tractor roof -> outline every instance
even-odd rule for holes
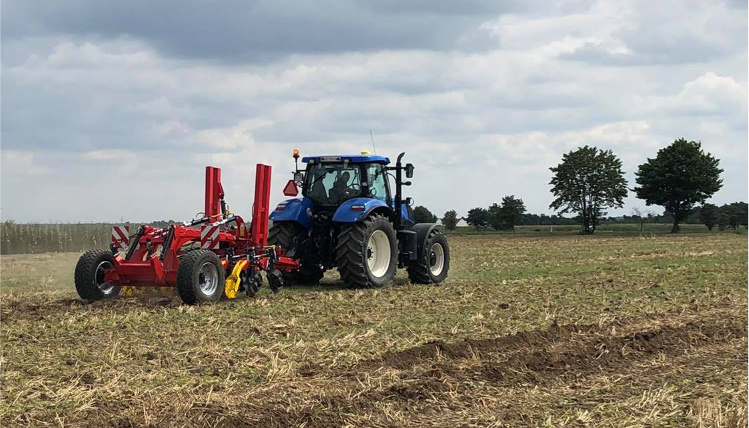
[[[347,161],[351,163],[378,163],[389,164],[390,162],[389,157],[374,155],[323,155],[321,156],[306,156],[302,158],[302,162],[307,163],[338,163]]]

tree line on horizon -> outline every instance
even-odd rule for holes
[[[469,210],[465,217],[459,217],[455,210],[449,210],[439,219],[444,227],[449,230],[456,230],[458,223],[462,220],[478,231],[493,229],[499,231],[514,230],[516,226],[533,226],[582,225],[581,220],[577,217],[567,217],[554,215],[527,213],[520,209],[516,209],[514,216],[514,221],[499,215],[501,206],[495,203],[486,208],[478,207]],[[718,206],[707,203],[702,206],[693,207],[681,223],[686,224],[703,224],[711,231],[716,227],[720,230],[746,228],[749,208],[746,202],[735,202]],[[633,209],[632,214],[598,219],[600,224],[639,224],[641,232],[646,224],[673,224],[673,218],[667,212],[657,216],[652,211],[644,212],[638,209]],[[415,217],[417,222],[436,222],[437,217],[424,207],[418,207],[424,215]],[[521,203],[523,199],[515,199]],[[514,194],[509,196],[514,199]]]
[[[720,229],[747,226],[747,203],[737,202],[718,207],[705,202],[723,186],[720,175],[723,171],[719,166],[719,160],[701,149],[701,143],[680,138],[668,146],[658,151],[655,157],[640,165],[635,173],[637,186],[630,190],[622,169],[622,161],[610,150],[604,150],[586,145],[563,155],[561,163],[549,169],[554,173],[551,181],[553,200],[549,207],[558,212],[557,216],[528,214],[522,200],[513,195],[505,196],[500,204],[495,203],[487,208],[477,207],[469,210],[466,216],[459,218],[454,210],[447,211],[441,221],[448,230],[454,229],[460,219],[479,230],[491,227],[497,230],[514,230],[515,226],[526,224],[580,224],[582,234],[593,234],[601,221],[614,219],[606,216],[608,208],[622,208],[628,192],[632,191],[649,206],[654,205],[663,207],[663,215],[659,216],[634,209],[630,221],[641,224],[667,219],[672,225],[671,233],[679,232],[681,222],[700,222],[711,230],[717,225]],[[417,222],[426,221],[437,218],[424,207],[415,207],[424,215],[417,218]],[[561,216],[569,213],[575,214],[573,219]]]

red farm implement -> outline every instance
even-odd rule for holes
[[[263,283],[261,272],[266,270],[269,286],[273,292],[278,292],[283,284],[283,272],[297,271],[300,263],[286,256],[281,248],[267,245],[271,174],[271,166],[257,164],[252,223],[248,224],[239,216],[229,211],[225,202],[220,168],[206,166],[205,197],[205,210],[192,220],[162,228],[142,224],[131,234],[129,227],[115,226],[112,231],[112,242],[109,250],[91,250],[81,256],[75,270],[75,285],[80,296],[87,300],[97,300],[118,295],[123,287],[176,287],[181,298],[187,304],[215,302],[223,297],[234,298],[242,291],[253,296]]]

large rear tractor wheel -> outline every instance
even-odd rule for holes
[[[433,230],[430,234],[420,257],[412,264],[408,268],[408,274],[411,282],[420,284],[441,283],[446,279],[449,268],[449,246],[444,235],[437,230]]]
[[[189,305],[218,302],[222,297],[225,286],[225,273],[219,258],[214,252],[208,250],[201,249],[188,252],[180,260],[177,272],[177,286],[178,292],[183,302]]]
[[[103,279],[107,270],[114,268],[114,258],[111,250],[90,250],[83,254],[80,258],[75,268],[74,279],[76,289],[80,297],[85,300],[94,301],[117,296],[120,293],[121,287],[108,283]]]
[[[342,281],[348,285],[358,287],[381,287],[391,282],[395,274],[398,256],[396,235],[392,225],[386,217],[375,213],[362,222],[343,225],[340,230],[336,252],[336,261]]]
[[[305,232],[303,228],[295,223],[288,223],[283,222],[279,223],[275,223],[269,228],[268,245],[276,245],[280,247],[285,251],[290,251],[295,244],[294,240],[299,237]],[[323,277],[323,271],[319,266],[311,265],[303,260],[301,260],[301,265],[299,271],[289,272],[282,272],[283,280],[284,284],[311,285],[317,284]]]

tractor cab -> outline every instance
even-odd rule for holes
[[[303,196],[311,199],[314,204],[321,207],[337,207],[347,200],[358,197],[377,199],[391,206],[393,202],[387,176],[387,166],[389,159],[385,157],[377,156],[359,155],[361,156],[328,156],[306,157],[301,160],[308,165],[305,171],[302,192]]]

